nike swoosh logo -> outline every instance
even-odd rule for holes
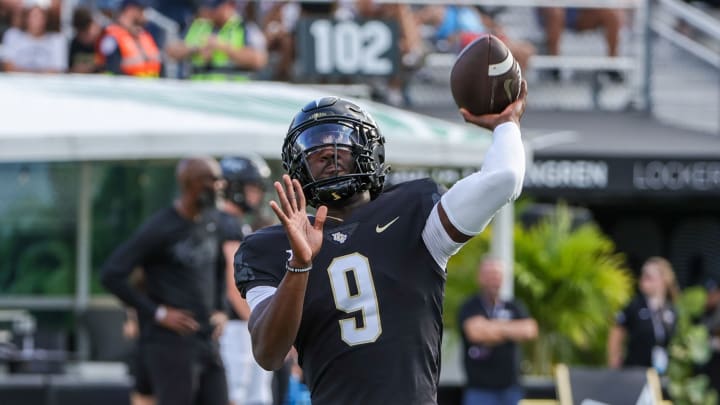
[[[376,231],[377,233],[381,233],[383,232],[400,218],[398,216],[388,223],[383,226],[377,225],[376,227]]]

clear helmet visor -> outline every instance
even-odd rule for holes
[[[309,128],[300,133],[297,137],[294,144],[294,152],[298,154],[310,152],[323,146],[335,146],[339,148],[351,149],[355,145],[359,143],[357,131],[350,127],[338,124],[321,124]]]

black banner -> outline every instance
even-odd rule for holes
[[[537,157],[527,168],[524,189],[534,195],[561,196],[569,193],[576,195],[579,191],[591,194],[605,194],[611,196],[643,196],[647,195],[680,196],[696,195],[701,196],[720,195],[720,159],[714,158],[705,159],[659,158],[602,158],[568,157]]]
[[[385,20],[369,20],[363,21],[314,18],[304,18],[299,21],[297,30],[298,36],[296,51],[301,67],[301,74],[305,79],[321,76],[376,76],[387,77],[396,74],[399,64],[398,25],[395,21]]]

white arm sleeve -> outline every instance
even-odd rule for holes
[[[518,197],[521,191],[525,170],[525,154],[519,127],[515,123],[509,122],[497,126],[493,133],[493,142],[486,154],[482,169],[458,181],[440,198],[443,208],[453,226],[463,234],[471,236],[479,234],[487,225],[495,214],[502,206]],[[464,244],[453,241],[443,227],[435,206],[428,217],[422,235],[426,246],[438,265],[445,269],[448,260]]]
[[[449,258],[456,253],[464,244],[452,240],[445,230],[441,222],[438,212],[437,203],[428,217],[423,231],[422,236],[425,245],[437,264],[443,269],[445,269]]]
[[[246,296],[246,300],[252,313],[256,306],[268,298],[275,294],[276,288],[269,286],[258,286],[254,287],[247,291]]]
[[[475,235],[480,233],[487,225],[495,214],[502,206],[518,197],[521,191],[525,170],[525,155],[519,128],[516,124],[508,122],[497,127],[493,134],[493,142],[486,155],[484,164],[481,170],[460,180],[450,188],[448,192],[443,195],[441,202],[450,222],[462,233],[466,235]]]

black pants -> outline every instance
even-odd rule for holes
[[[132,347],[131,351],[128,355],[128,359],[127,363],[129,368],[130,373],[134,379],[134,385],[133,389],[134,391],[143,395],[149,396],[153,394],[151,380],[150,382],[150,377],[146,363],[143,359],[143,354],[140,349],[140,342],[134,341]]]
[[[228,391],[224,368],[216,344],[208,342],[194,342],[188,342],[167,344],[163,343],[139,343],[143,362],[148,372],[157,405],[228,405]]]

